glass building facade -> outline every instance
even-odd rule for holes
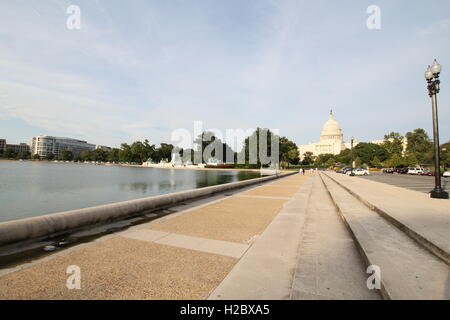
[[[37,154],[42,157],[52,154],[58,156],[65,150],[71,151],[75,157],[80,155],[84,151],[90,151],[95,150],[95,144],[90,144],[85,141],[70,138],[47,136],[35,136],[32,141],[32,154]]]

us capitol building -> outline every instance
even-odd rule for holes
[[[331,154],[336,155],[345,149],[351,148],[351,143],[345,143],[343,138],[343,134],[341,128],[339,124],[334,118],[332,110],[330,110],[329,119],[324,125],[320,137],[320,141],[318,142],[301,145],[298,146],[299,154],[301,159],[303,159],[305,152],[312,152],[315,157],[321,154]],[[354,140],[354,147],[358,143]]]

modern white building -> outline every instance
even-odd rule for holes
[[[312,152],[315,157],[321,154],[332,154],[337,155],[343,150],[351,147],[349,143],[345,143],[343,138],[343,134],[341,128],[339,124],[334,118],[332,111],[330,111],[329,117],[328,121],[324,125],[320,136],[320,140],[321,141],[302,145],[298,146],[299,153],[301,160],[306,152]]]
[[[90,144],[85,141],[70,138],[60,137],[47,136],[43,135],[44,136],[39,136],[33,137],[32,142],[32,147],[31,151],[32,155],[37,154],[42,157],[52,154],[56,156],[60,155],[63,150],[68,150],[72,152],[74,156],[79,156],[81,152],[86,151],[91,151],[95,150],[96,146],[94,144]]]

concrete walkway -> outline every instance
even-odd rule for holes
[[[372,291],[368,289],[366,284],[367,278],[363,262],[360,257],[351,237],[341,220],[327,193],[319,176],[314,176],[307,181],[284,207],[282,211],[275,218],[258,240],[248,251],[211,295],[209,299],[292,299],[297,300],[316,299],[381,299],[376,289]]]
[[[133,227],[125,231],[105,236],[93,242],[76,246],[56,253],[32,263],[23,265],[13,269],[0,271],[0,299],[206,299],[223,280],[247,251],[252,247],[267,227],[307,179],[307,176],[293,175],[255,188],[141,225]],[[71,265],[79,266],[81,273],[81,289],[67,289],[66,284],[69,275],[66,270]]]
[[[97,240],[54,253],[47,257],[12,269],[0,270],[0,299],[380,299],[379,290],[368,290],[366,266],[373,264],[381,267],[382,297],[396,299],[450,299],[450,269],[444,261],[450,245],[450,208],[448,200],[431,200],[424,194],[354,177],[325,173],[342,185],[322,174],[313,176],[297,174],[226,196],[217,196],[159,219],[102,237]],[[68,289],[66,285],[68,277],[67,267],[77,265],[81,272],[81,289]],[[368,205],[375,207],[386,216],[369,209]],[[442,256],[430,254],[437,247]]]

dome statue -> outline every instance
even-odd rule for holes
[[[324,124],[321,134],[320,139],[321,141],[326,140],[343,140],[343,136],[342,131],[338,122],[334,119],[333,114],[331,109],[328,121]]]

